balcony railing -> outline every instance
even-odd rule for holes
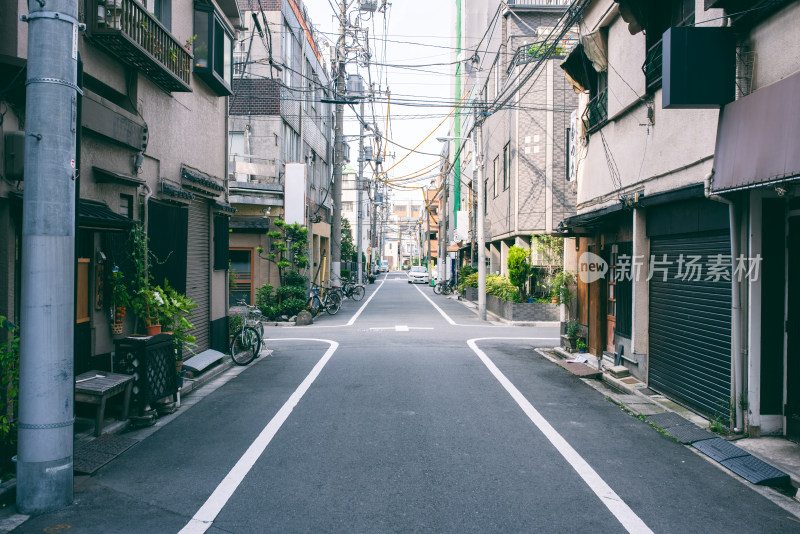
[[[171,35],[169,31],[136,0],[106,0],[104,4],[98,5],[96,0],[86,0],[87,26],[92,39],[129,66],[136,68],[165,90],[169,92],[191,92],[190,82],[192,55]]]
[[[656,44],[649,48],[642,69],[645,75],[646,83],[646,89],[649,93],[661,87],[662,79],[662,61],[663,55],[662,42],[660,39]]]
[[[259,183],[263,184],[278,183],[279,179],[277,171],[275,159],[263,158],[245,154],[231,154],[229,157],[229,175],[230,187],[247,187],[246,184]]]
[[[511,6],[517,5],[518,6],[522,5],[524,6],[528,5],[533,6],[566,6],[571,4],[573,0],[508,0],[508,5]]]
[[[588,133],[596,129],[607,120],[607,109],[608,91],[604,90],[592,99],[589,103],[583,115],[584,125]]]

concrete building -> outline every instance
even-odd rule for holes
[[[273,220],[300,212],[294,219],[309,229],[310,263],[308,277],[318,283],[330,279],[330,227],[332,212],[332,200],[329,192],[332,178],[332,106],[320,101],[329,96],[329,79],[323,60],[321,46],[305,8],[299,0],[238,1],[246,28],[240,32],[234,53],[235,67],[229,125],[230,160],[229,165],[231,204],[239,211],[231,219],[231,264],[234,281],[229,297],[232,303],[241,298],[252,303],[258,287],[268,283],[277,287],[280,283],[276,265],[258,253],[258,246],[268,251],[272,242],[266,233],[274,229]],[[289,163],[305,164],[303,182],[304,198],[285,197],[285,166]],[[297,207],[287,211],[287,203]]]
[[[544,54],[543,45],[570,2],[563,1],[531,0],[502,4],[494,0],[467,0],[462,15],[462,50],[482,50],[471,57],[463,56],[458,72],[462,94],[472,91],[465,101],[468,108],[476,108],[483,121],[483,133],[478,149],[481,160],[484,190],[486,255],[489,273],[507,274],[508,249],[514,244],[530,250],[532,235],[553,234],[561,220],[575,213],[575,187],[567,178],[567,136],[570,114],[577,106],[578,99],[558,67],[565,49],[577,37],[574,31],[569,31],[550,53],[550,57],[539,63]],[[472,230],[475,224],[475,156],[472,140],[454,139],[449,152],[454,159],[449,181],[448,215],[452,216],[449,226],[448,243],[459,243],[463,263],[473,263]],[[454,137],[473,135],[474,113],[461,112],[456,118]],[[536,75],[527,75],[535,66]]]
[[[342,218],[349,222],[354,244],[357,250],[358,207],[357,172],[351,165],[344,165],[342,173]],[[370,245],[369,235],[371,223],[371,215],[373,210],[373,206],[369,199],[368,190],[362,191],[362,207],[361,232],[362,250],[365,256]],[[342,258],[343,262],[351,260]]]
[[[81,2],[78,15],[87,30],[78,34],[76,43],[83,69],[76,134],[79,138],[75,158],[77,250],[76,275],[75,374],[91,369],[109,369],[115,336],[131,334],[134,322],[133,314],[127,314],[121,335],[110,330],[110,291],[108,276],[116,266],[129,275],[127,231],[136,223],[144,224],[150,239],[150,249],[159,260],[150,262],[155,284],[169,284],[198,303],[193,319],[198,353],[210,348],[227,350],[227,242],[230,211],[226,182],[227,104],[231,93],[233,36],[240,19],[236,3],[226,0],[214,3],[180,0],[142,4],[134,0],[107,3]],[[0,131],[4,140],[0,192],[0,312],[16,321],[19,311],[21,216],[24,181],[25,67],[27,55],[27,26],[18,18],[27,12],[22,2],[3,0],[0,27],[0,77],[2,81]]]
[[[795,409],[790,339],[784,337],[794,316],[784,311],[793,287],[788,271],[793,251],[791,210],[795,204],[791,179],[800,172],[796,156],[798,108],[792,95],[797,81],[800,8],[797,2],[776,2],[740,15],[735,2],[677,0],[646,6],[640,2],[589,1],[580,26],[580,42],[561,65],[581,96],[574,146],[577,180],[577,215],[563,220],[561,229],[576,237],[579,257],[578,318],[588,329],[589,352],[603,357],[624,350],[623,363],[649,387],[712,419],[728,423],[740,432],[794,434]],[[735,272],[762,252],[762,276],[755,280]],[[609,269],[605,276],[592,276],[592,266]]]

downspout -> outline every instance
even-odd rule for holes
[[[735,396],[733,406],[735,417],[735,423],[734,432],[739,433],[743,430],[744,423],[742,410],[740,403],[743,393],[743,379],[744,355],[742,350],[741,333],[741,304],[740,285],[731,271],[732,300],[731,305],[733,328],[732,342],[734,354],[734,390]],[[739,249],[738,228],[734,201],[711,193],[711,185],[714,173],[713,170],[704,177],[705,197],[710,200],[727,204],[729,208],[729,220],[732,264],[739,256]]]

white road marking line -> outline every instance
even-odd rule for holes
[[[329,343],[330,347],[295,391],[276,414],[269,422],[231,470],[179,534],[201,534],[210,528],[217,516],[241,483],[303,396],[320,373],[322,369],[339,346],[337,342],[323,339],[303,338],[276,338],[271,341],[311,341]]]
[[[400,332],[407,332],[409,331],[409,327],[404,325],[396,325],[395,327],[395,331]]]
[[[443,317],[447,320],[450,325],[456,325],[455,321],[454,321],[440,308],[426,295],[424,294],[420,288],[415,285],[415,288]]]
[[[507,391],[530,419],[578,474],[628,532],[639,534],[652,533],[652,531],[575,450],[550,424],[531,404],[497,367],[486,354],[477,347],[476,341],[493,340],[542,340],[542,338],[477,338],[468,340],[467,344],[479,357],[489,370]]]
[[[373,294],[367,300],[350,320],[350,321],[342,326],[352,326],[363,311],[370,302],[375,296],[382,287],[386,280],[386,276],[380,283],[380,284]]]

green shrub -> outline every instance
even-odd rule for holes
[[[256,290],[256,297],[255,304],[265,315],[265,309],[275,304],[274,287],[270,284],[265,284]]]
[[[242,327],[243,323],[243,317],[240,315],[231,315],[228,317],[229,335],[232,335],[238,331]]]
[[[280,306],[279,311],[280,315],[286,315],[287,317],[291,317],[295,315],[301,311],[306,308],[306,300],[303,298],[290,298],[282,302]]]
[[[475,273],[477,273],[477,269],[470,265],[463,265],[459,270],[458,276],[459,280],[463,280]]]
[[[348,269],[341,269],[340,272],[340,278],[343,280],[349,280],[351,276],[351,271]]]
[[[304,287],[293,285],[285,285],[280,287],[275,290],[276,296],[279,302],[279,305],[282,305],[284,301],[294,299],[305,300],[305,291]]]
[[[458,288],[460,293],[464,293],[465,287],[471,287],[478,288],[478,273],[476,272],[460,278]]]
[[[503,300],[513,302],[521,302],[521,298],[517,287],[510,282],[507,278],[499,275],[488,275],[486,284],[487,290],[487,294],[491,294]]]
[[[507,265],[509,272],[509,279],[512,284],[518,288],[520,297],[524,296],[524,288],[528,278],[530,270],[530,266],[528,263],[528,251],[516,245],[510,248],[508,252]]]

